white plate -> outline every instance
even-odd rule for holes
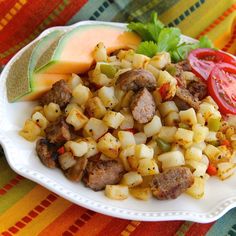
[[[83,184],[73,183],[66,179],[60,170],[52,170],[42,165],[35,153],[35,144],[26,141],[17,134],[21,128],[26,118],[29,117],[33,103],[26,102],[14,103],[8,103],[6,96],[6,91],[5,80],[11,65],[29,45],[28,45],[15,55],[3,70],[0,79],[0,142],[4,149],[8,163],[14,171],[27,178],[40,184],[61,196],[77,204],[95,211],[108,215],[126,219],[146,221],[181,220],[187,220],[205,223],[213,221],[219,218],[230,209],[236,206],[236,175],[223,182],[215,178],[211,178],[207,183],[205,195],[201,200],[196,200],[184,194],[175,200],[163,201],[152,199],[146,202],[137,200],[131,197],[127,200],[121,201],[110,200],[104,196],[103,192],[95,192],[83,186]],[[101,24],[101,22],[94,22],[88,21],[78,23],[74,25],[65,27],[56,27],[48,29],[42,33],[39,37],[40,38],[57,29],[68,31],[79,25],[94,24]],[[102,24],[117,25],[124,28],[126,24],[111,23],[104,23]],[[183,36],[183,40],[188,41],[193,41],[193,39]]]

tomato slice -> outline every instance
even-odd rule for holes
[[[227,63],[231,64],[236,66],[236,59],[223,51],[206,48],[201,48],[191,51],[188,57],[188,61],[191,67],[193,72],[199,77],[205,80],[207,80],[210,74],[210,73],[216,64]]]
[[[216,65],[211,72],[209,77],[208,80],[208,87],[209,93],[218,105],[221,112],[225,114],[236,114],[236,66],[225,63],[220,64],[222,65]]]

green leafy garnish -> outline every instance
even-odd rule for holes
[[[137,53],[143,54],[152,57],[158,52],[166,51],[170,53],[171,57],[174,62],[177,62],[185,59],[190,51],[197,48],[212,48],[213,46],[212,42],[210,41],[208,37],[204,36],[199,39],[199,42],[193,43],[180,43],[181,33],[180,29],[173,27],[165,27],[163,23],[158,19],[157,13],[152,13],[150,22],[145,23],[137,22],[131,22],[127,27],[131,30],[135,32],[142,38],[142,42],[140,44],[137,49]]]
[[[142,54],[143,54],[149,57],[153,57],[156,53],[158,51],[158,47],[157,44],[156,44],[152,41],[144,41],[146,42],[141,42],[138,47],[136,51],[137,53]]]

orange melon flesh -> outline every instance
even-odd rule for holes
[[[136,48],[141,40],[135,33],[131,32],[127,32],[122,28],[116,26],[98,25],[90,25],[88,26],[80,26],[65,34],[60,40],[56,48],[48,62],[42,67],[37,69],[36,72],[39,73],[55,74],[84,73],[90,68],[94,61],[93,58],[93,52],[95,47],[99,42],[103,42],[107,49],[108,54],[116,50],[124,48]]]
[[[35,74],[34,76],[34,80],[33,87],[36,89],[32,91],[33,92],[27,94],[19,99],[19,101],[30,101],[35,100],[39,98],[47,91],[53,86],[51,85],[62,79],[67,81],[71,76],[70,74],[66,75],[62,74]]]

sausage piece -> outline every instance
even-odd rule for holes
[[[109,160],[107,161],[101,160],[97,161],[89,161],[89,162],[86,168],[85,173],[83,180],[86,186],[87,186],[96,191],[104,189],[106,185],[110,185],[119,183],[123,175],[124,171],[124,169],[121,163],[115,160]]]
[[[57,104],[61,107],[59,108],[63,108],[69,103],[72,96],[72,93],[69,87],[65,81],[63,80],[57,81],[59,82],[54,83],[51,89],[41,97],[40,102],[41,105],[46,105],[52,102]]]
[[[43,139],[39,139],[36,143],[36,151],[38,155],[38,156],[44,165],[50,168],[55,168],[56,166],[56,160],[58,156],[57,151],[56,153],[57,147],[57,146],[53,144],[49,143],[50,142],[46,139],[42,138]]]
[[[135,95],[134,96],[130,105],[131,111],[134,118],[134,119],[140,123],[146,123],[150,121],[153,117],[155,113],[155,108],[156,108],[154,100],[152,94],[145,88],[144,88],[141,90]]]
[[[204,99],[207,96],[208,92],[207,86],[204,82],[198,81],[193,81],[189,83],[187,87],[190,93],[196,98],[200,100]]]
[[[71,135],[69,126],[65,121],[63,117],[60,117],[55,121],[49,124],[49,125],[45,130],[46,137],[51,143],[55,143],[62,144],[67,141],[71,139]]]
[[[125,91],[132,90],[136,91],[140,89],[145,87],[150,90],[154,90],[156,86],[156,80],[152,73],[149,72],[149,71],[142,69],[132,69],[121,74],[118,78],[116,82],[116,85],[119,85],[121,89]]]
[[[164,171],[163,173],[160,173],[154,176],[152,181],[151,184],[151,189],[152,193],[158,200],[174,199],[176,198],[188,189],[194,182],[194,178],[189,168],[185,167],[174,167]]]

